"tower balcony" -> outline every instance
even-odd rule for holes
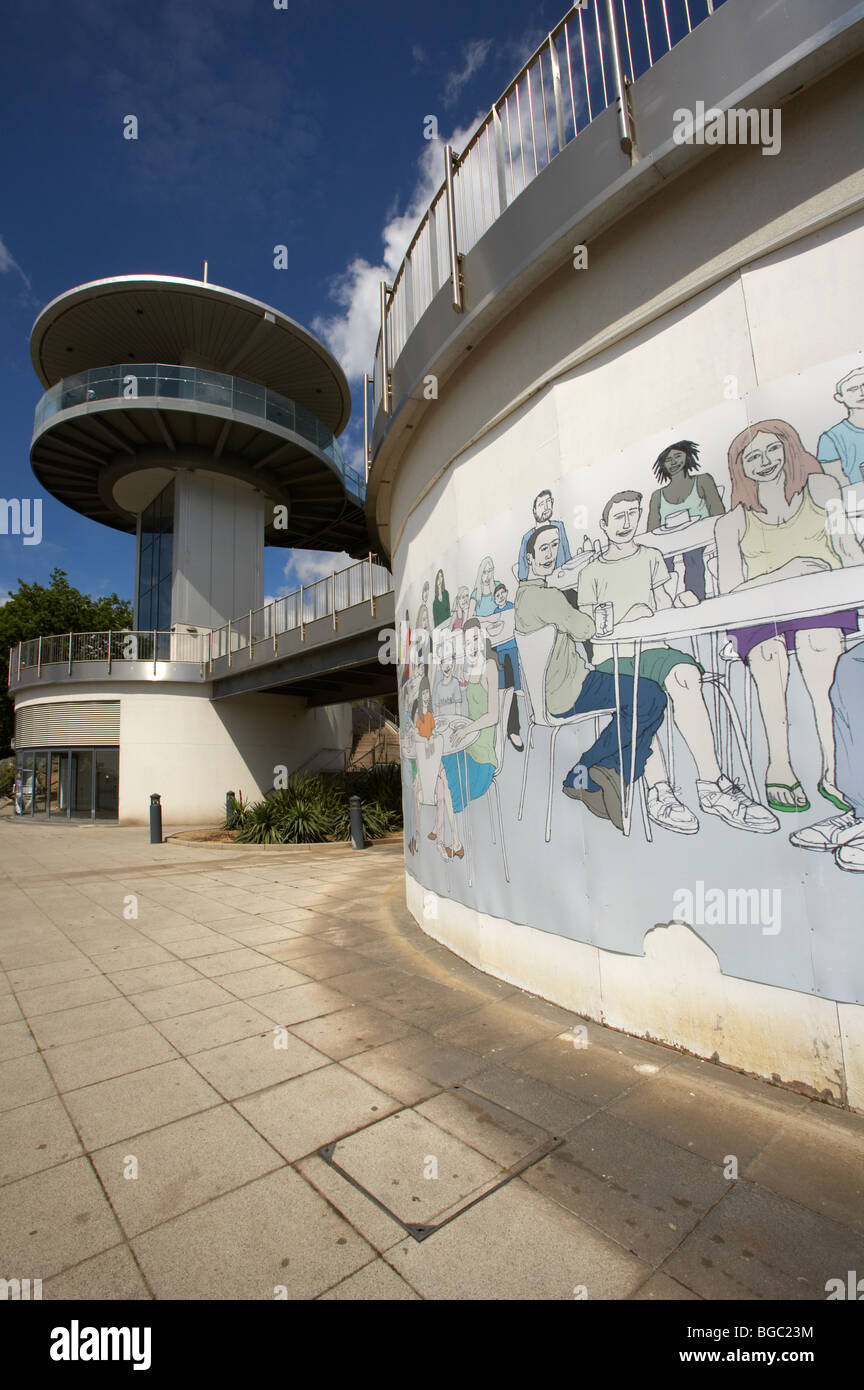
[[[61,501],[96,521],[135,534],[136,516],[116,493],[117,485],[130,474],[149,468],[202,467],[244,480],[266,494],[273,506],[264,535],[266,544],[358,552],[365,548],[365,480],[348,462],[333,431],[307,407],[263,385],[220,372],[182,365],[134,363],[92,368],[64,378],[45,392],[36,408],[30,461],[40,483]]]

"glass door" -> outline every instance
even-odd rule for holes
[[[69,786],[70,814],[72,818],[92,819],[93,807],[93,750],[73,750],[70,754],[70,775]]]
[[[68,794],[69,754],[65,752],[51,752],[51,759],[49,789],[49,816],[68,816]]]
[[[118,819],[118,788],[119,750],[115,748],[96,749],[95,819]]]
[[[44,814],[47,810],[48,778],[48,752],[36,752],[34,762],[33,814]]]

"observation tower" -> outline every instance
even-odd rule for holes
[[[263,603],[264,544],[361,553],[367,548],[362,479],[347,465],[337,439],[350,416],[350,391],[338,363],[308,331],[272,307],[223,287],[169,276],[139,275],[107,279],[80,286],[56,298],[39,314],[30,337],[33,366],[46,391],[36,411],[30,463],[38,480],[55,498],[91,519],[136,536],[135,628],[167,631],[182,626],[213,628]]]
[[[257,800],[273,787],[276,770],[342,765],[351,743],[351,698],[378,691],[377,629],[392,618],[391,576],[368,555],[364,478],[348,465],[338,442],[352,408],[348,383],[337,361],[311,333],[273,307],[220,286],[171,276],[131,275],[95,281],[61,294],[41,312],[32,330],[30,355],[45,392],[36,408],[30,463],[41,487],[85,518],[136,536],[133,628],[125,632],[47,634],[18,645],[10,657],[9,686],[15,697],[18,807],[22,814],[141,823],[147,819],[150,793],[162,795],[167,823],[212,823],[221,817],[229,790]],[[286,596],[264,603],[264,545],[349,553],[366,559]]]

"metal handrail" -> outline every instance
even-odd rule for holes
[[[22,669],[36,668],[41,678],[43,667],[65,663],[70,675],[73,662],[89,661],[106,663],[110,669],[115,662],[152,662],[155,670],[157,662],[176,662],[211,667],[215,661],[227,656],[229,667],[234,654],[247,650],[252,661],[257,643],[272,643],[272,658],[278,657],[278,636],[298,629],[304,637],[306,624],[328,618],[335,634],[337,613],[367,603],[374,618],[377,599],[394,591],[392,574],[371,555],[278,598],[210,631],[107,631],[62,634],[23,641],[10,651],[10,680],[14,658],[19,681]]]
[[[134,630],[95,631],[42,636],[21,642],[10,652],[10,678],[13,654],[18,680],[23,669],[35,669],[41,678],[43,667],[65,664],[69,675],[75,662],[98,662],[106,664],[110,670],[117,662],[170,662],[199,665],[209,660],[209,632],[205,631],[195,634],[179,631]]]
[[[377,339],[373,369],[373,407],[391,414],[390,376],[417,322],[449,278],[452,282],[452,306],[458,312],[462,311],[461,260],[527,186],[574,138],[613,103],[617,103],[621,149],[633,159],[635,141],[627,89],[726,1],[722,0],[582,0],[567,11],[500,95],[458,156],[445,146],[445,177],[416,228],[403,260],[382,300],[382,326]],[[441,277],[440,269],[445,262],[450,272]]]
[[[234,619],[210,633],[209,665],[226,656],[229,662],[239,652],[248,650],[250,659],[254,659],[254,647],[266,642],[274,657],[278,656],[278,637],[296,630],[304,641],[306,625],[322,619],[329,619],[335,632],[337,613],[365,603],[370,603],[371,614],[375,615],[375,600],[393,591],[393,580],[389,570],[378,563],[371,553],[367,558],[298,588],[245,615],[242,620],[247,632],[239,630]]]

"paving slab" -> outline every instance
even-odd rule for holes
[[[189,1054],[257,1034],[274,1036],[274,1024],[269,1017],[248,1003],[232,999],[229,1003],[161,1020],[158,1024],[158,1031],[181,1052]]]
[[[245,999],[309,983],[309,979],[297,970],[280,963],[267,961],[257,966],[218,976],[218,982],[220,986],[237,997]]]
[[[719,1090],[689,1075],[677,1075],[675,1068],[648,1078],[612,1102],[610,1111],[647,1132],[656,1135],[715,1162],[724,1163],[729,1156],[737,1159],[739,1174],[784,1127],[798,1117],[800,1107],[787,1103],[784,1092],[766,1086],[766,1094],[759,1101],[733,1087],[723,1086]]]
[[[141,1026],[142,1016],[130,1002],[118,995],[115,999],[76,1007],[40,1016],[31,1020],[31,1027],[40,1048],[46,1050],[66,1044],[118,1031],[127,1028]]]
[[[403,1222],[411,1224],[429,1224],[483,1189],[488,1189],[503,1177],[501,1167],[415,1110],[405,1109],[338,1142],[332,1160]]]
[[[373,1249],[297,1172],[285,1167],[171,1221],[133,1240],[132,1245],[149,1284],[158,1298],[192,1300],[235,1300],[314,1299],[373,1259]]]
[[[88,1150],[106,1146],[121,1138],[128,1138],[182,1117],[219,1104],[222,1099],[184,1059],[154,1066],[65,1093],[65,1104]]]
[[[253,996],[250,1001],[254,1007],[280,1025],[289,1026],[344,1009],[347,1001],[344,995],[324,985],[311,983]]]
[[[152,1025],[142,1022],[138,1026],[54,1047],[43,1054],[59,1092],[71,1091],[177,1058],[177,1053],[171,1045]]]
[[[503,1064],[493,1063],[473,1072],[461,1086],[453,1089],[481,1096],[530,1121],[550,1134],[564,1135],[594,1112],[592,1107],[555,1089],[534,1077],[522,1074]]]
[[[106,972],[121,993],[130,997],[147,991],[160,989],[179,984],[199,981],[201,977],[197,970],[183,961],[174,959],[170,959],[156,964],[144,965],[129,969]]]
[[[662,1271],[708,1300],[825,1300],[827,1280],[847,1277],[847,1271],[864,1269],[864,1237],[805,1208],[747,1182],[739,1180],[665,1263]]]
[[[387,1252],[388,1261],[423,1298],[441,1300],[528,1300],[619,1299],[625,1298],[646,1280],[649,1268],[614,1242],[524,1185],[518,1178],[487,1197],[420,1244],[407,1237]]]
[[[399,1107],[393,1099],[337,1064],[334,1064],[288,1081],[267,1091],[236,1101],[236,1107],[277,1150],[290,1161],[309,1154],[325,1145],[381,1118]]]
[[[93,1152],[93,1162],[126,1236],[136,1235],[284,1165],[284,1160],[229,1105],[223,1105]],[[137,1162],[136,1176],[130,1177],[130,1157]]]
[[[524,1182],[562,1205],[653,1266],[658,1266],[726,1193],[729,1185],[721,1166],[647,1134],[609,1113],[598,1113],[573,1130],[566,1144],[524,1173]]]
[[[45,1282],[43,1286],[43,1301],[89,1300],[102,1301],[142,1301],[153,1300],[128,1246],[123,1244],[83,1262]]]
[[[330,1064],[330,1058],[290,1033],[277,1034],[268,1032],[189,1055],[190,1064],[226,1099],[234,1100]]]
[[[83,1152],[77,1135],[60,1100],[54,1096],[0,1113],[0,1186],[41,1170],[55,1166],[80,1156]]]
[[[99,974],[99,966],[82,954],[66,960],[46,965],[37,965],[9,970],[9,980],[12,987],[17,991],[31,990]]]
[[[30,1053],[0,1063],[0,1113],[55,1095],[55,1087],[50,1073],[39,1053]]]
[[[416,1032],[408,1022],[369,1006],[357,1004],[342,1011],[333,1012],[318,1018],[292,1025],[292,1032],[323,1051],[334,1060],[342,1060]]]
[[[47,1278],[123,1241],[122,1232],[88,1158],[82,1157],[0,1187],[0,1227],[4,1260],[10,1271],[14,1270],[19,1278]]]
[[[154,1022],[198,1011],[230,1002],[233,996],[214,981],[199,978],[193,981],[136,993],[130,997],[130,1002],[147,1018]]]
[[[743,1176],[778,1194],[789,1198],[827,1217],[845,1222],[864,1237],[864,1116],[824,1113],[824,1106],[810,1106],[793,1125],[775,1133],[758,1156],[743,1170]]]
[[[120,998],[120,992],[110,980],[99,974],[18,991],[17,996],[19,1006],[23,1014],[29,1018],[57,1012],[80,1006]]]

